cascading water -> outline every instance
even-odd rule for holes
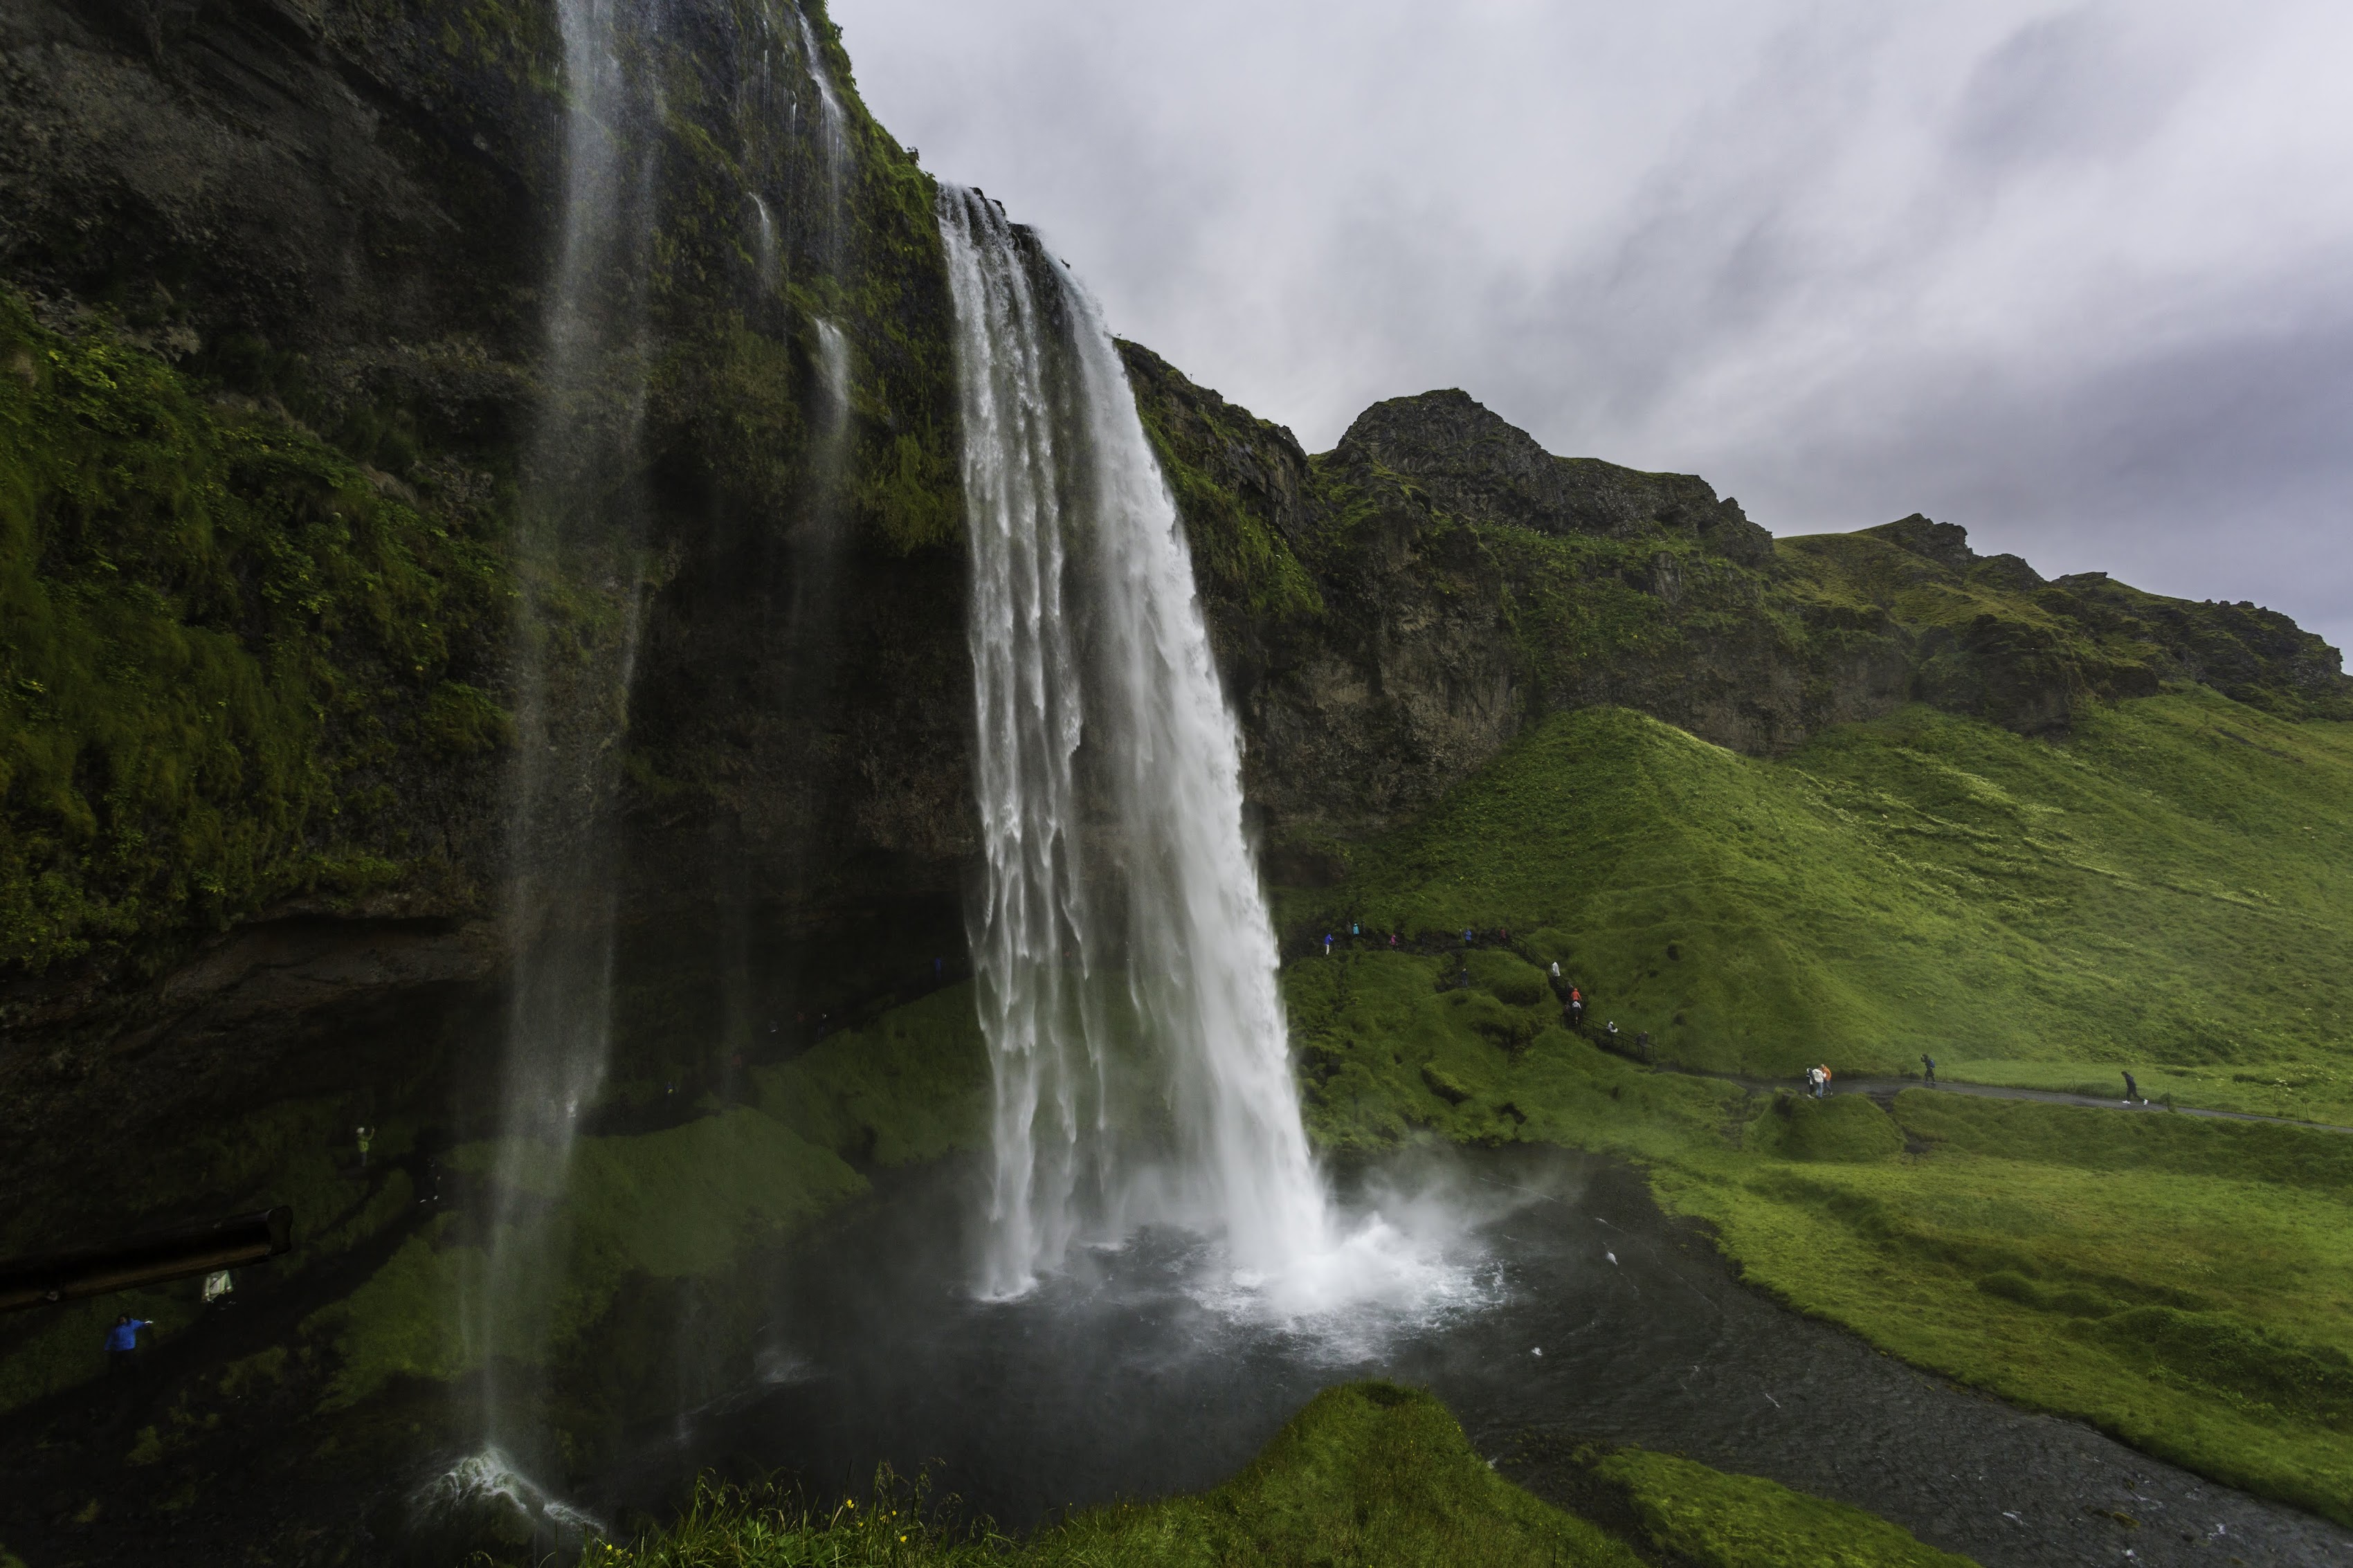
[[[979,1285],[986,1295],[1021,1293],[1079,1237],[1165,1218],[1219,1235],[1239,1279],[1298,1283],[1336,1250],[1330,1205],[1303,1132],[1277,975],[1278,952],[1243,827],[1238,729],[1219,686],[1185,540],[1111,338],[1092,301],[1034,239],[976,192],[944,187],[939,204],[957,321],[972,584],[970,611],[986,889],[971,923],[980,1015],[995,1068],[991,1223]]]
[[[450,1475],[500,1474],[544,1462],[539,1411],[550,1314],[562,1286],[565,1250],[562,1203],[580,1121],[600,1090],[607,1063],[619,858],[612,811],[641,618],[642,510],[636,478],[645,381],[643,283],[651,224],[650,164],[632,158],[647,114],[622,60],[650,23],[611,0],[565,0],[560,7],[567,96],[562,245],[551,288],[541,421],[526,455],[517,561],[522,590],[516,655],[517,758],[509,804],[506,932],[514,958],[483,1280],[470,1305],[468,1331],[484,1364],[483,1451]],[[454,1495],[540,1496],[521,1479],[504,1489],[461,1486]],[[550,615],[551,595],[563,595],[565,613]]]
[[[818,152],[829,198],[824,209],[826,218],[821,247],[829,271],[838,274],[841,259],[843,195],[849,174],[849,148],[847,118],[825,56],[806,10],[798,5],[792,7],[802,47],[804,64],[819,100]]]

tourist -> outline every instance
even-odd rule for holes
[[[1470,928],[1465,928],[1463,931],[1463,944],[1467,948],[1473,944],[1473,931]]]
[[[1614,1019],[1607,1022],[1605,1033],[1606,1037],[1605,1045],[1614,1052],[1617,1047],[1619,1030]]]
[[[1388,945],[1392,951],[1398,950],[1399,941],[1399,934],[1393,931],[1389,937]]]
[[[2122,1073],[2126,1088],[2126,1097],[2125,1103],[2129,1104],[2140,1099],[2135,1077],[2128,1070]],[[2140,1103],[2146,1103],[2145,1100]]]
[[[355,1129],[355,1139],[360,1167],[364,1169],[367,1166],[374,1131],[364,1125]]]
[[[1333,933],[1325,932],[1323,941],[1324,956],[1328,959],[1331,954],[1334,940]]]
[[[1920,1058],[1923,1064],[1926,1082],[1928,1087],[1936,1087],[1936,1065],[1933,1058],[1926,1053],[1923,1053]]]
[[[120,1315],[106,1338],[110,1377],[128,1377],[133,1371],[140,1331],[153,1326],[150,1321],[133,1319],[128,1313]]]

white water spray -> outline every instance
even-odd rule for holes
[[[987,884],[971,924],[980,1015],[995,1068],[991,1227],[979,1285],[989,1295],[1023,1292],[1077,1240],[1164,1219],[1219,1235],[1237,1278],[1309,1302],[1353,1269],[1303,1132],[1277,974],[1278,952],[1243,828],[1238,727],[1219,688],[1183,533],[1113,342],[1094,304],[1062,268],[978,193],[946,187],[939,201],[958,327],[967,519],[974,563],[969,628],[978,724],[977,780]]]

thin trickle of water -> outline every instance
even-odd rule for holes
[[[764,288],[776,289],[780,281],[778,246],[775,222],[765,199],[755,192],[752,197],[757,226],[759,279]]]
[[[1082,1237],[1116,1237],[1140,1222],[1168,1219],[1215,1233],[1243,1285],[1319,1293],[1318,1272],[1346,1263],[1324,1184],[1309,1153],[1289,1056],[1274,937],[1243,831],[1240,734],[1217,678],[1184,536],[1110,336],[1091,300],[1038,243],[976,192],[947,187],[939,206],[955,307],[972,580],[970,615],[986,887],[971,923],[981,1020],[995,1069],[991,1221],[979,1288],[998,1296],[1025,1291]]]
[[[842,198],[849,173],[849,152],[847,118],[828,62],[805,8],[796,4],[792,8],[800,38],[805,64],[820,101],[819,146],[821,163],[828,187],[828,211],[834,218],[827,239],[829,248],[839,250]]]
[[[607,1066],[619,863],[613,805],[642,612],[638,556],[643,518],[634,485],[645,388],[643,283],[652,195],[650,163],[630,158],[642,111],[620,59],[630,29],[646,24],[612,0],[567,0],[560,6],[567,99],[562,242],[550,292],[542,409],[526,458],[517,556],[522,590],[516,653],[517,758],[512,777],[506,838],[512,863],[503,911],[513,962],[488,1235],[489,1265],[466,1327],[484,1363],[484,1449],[505,1473],[507,1452],[541,1463],[537,1376],[565,1255],[560,1206],[580,1121],[600,1092]],[[575,599],[580,584],[602,591],[603,613],[570,618],[562,649],[542,609],[551,591]]]

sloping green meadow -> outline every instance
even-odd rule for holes
[[[1546,1141],[1639,1158],[1668,1207],[1705,1221],[1747,1279],[1915,1363],[2026,1404],[2088,1419],[2133,1444],[2218,1479],[2353,1521],[2353,1136],[2327,1129],[2208,1121],[1905,1091],[1889,1112],[1867,1100],[1757,1096],[1725,1079],[1648,1071],[1567,1031],[1541,966],[1556,959],[1593,1000],[1589,1021],[1653,1035],[1661,1059],[1700,1070],[1791,1076],[1818,1059],[1846,1074],[1915,1072],[1925,1050],[1949,1078],[2121,1093],[2120,1069],[2181,1102],[2353,1123],[2353,1085],[2342,1052],[2353,930],[2353,731],[2341,723],[2286,721],[2200,690],[2094,709],[2061,744],[1919,709],[1833,732],[1783,762],[1745,759],[1628,711],[1589,710],[1551,719],[1419,823],[1356,848],[1345,883],[1284,900],[1292,938],[1365,924],[1363,947],[1293,962],[1284,972],[1312,1130],[1325,1149],[1369,1153],[1407,1141]],[[1391,929],[1445,950],[1390,952]]]
[[[1622,1154],[1641,1161],[1666,1207],[1704,1222],[1744,1278],[1801,1310],[1841,1323],[1908,1361],[2032,1406],[2087,1419],[2139,1447],[2220,1479],[2353,1522],[2353,1136],[2319,1128],[2226,1122],[1905,1090],[1892,1116],[1867,1099],[1751,1095],[1725,1080],[1647,1071],[1546,1023],[1518,1047],[1508,1042],[1535,1015],[1480,988],[1455,986],[1455,959],[1381,954],[1295,963],[1287,973],[1313,1130],[1324,1148],[1365,1153],[1415,1142],[1543,1142]]]
[[[2159,1069],[2144,1086],[2193,1104],[2353,1121],[2353,1079],[2341,1057],[2353,984],[2353,725],[2287,721],[2196,689],[2094,709],[2057,745],[1922,708],[1833,731],[1784,761],[1746,759],[1630,711],[1591,709],[1546,721],[1418,825],[1356,848],[1345,883],[1283,900],[1293,938],[1362,921],[1370,931],[1441,933],[1503,929],[1538,963],[1556,959],[1592,998],[1596,1017],[1654,1035],[1662,1059],[1707,1069],[1791,1076],[1819,1059],[1845,1073],[1915,1071],[1925,1051],[1957,1079],[1982,1062],[1988,1080],[2121,1089],[2118,1068]]]

